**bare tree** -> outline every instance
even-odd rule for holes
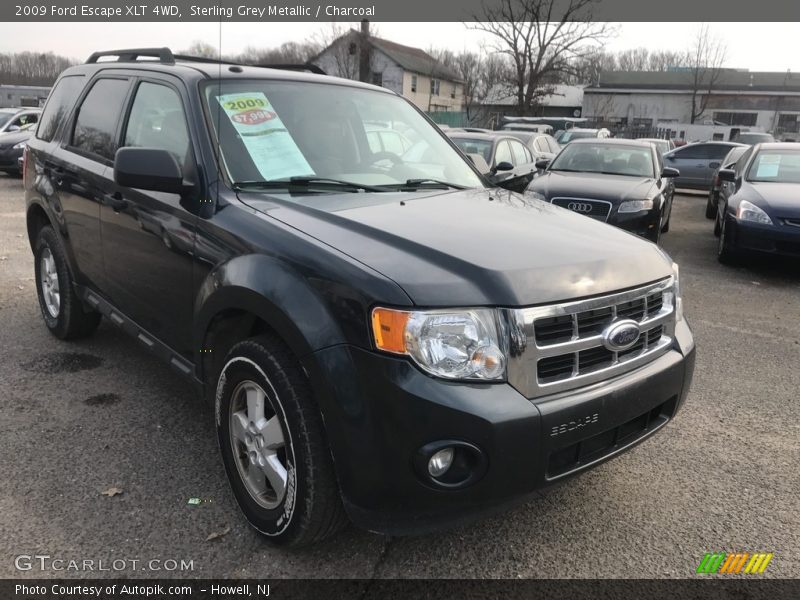
[[[688,56],[689,67],[691,71],[691,82],[692,86],[690,123],[693,123],[704,114],[711,94],[721,75],[726,56],[726,46],[719,38],[712,33],[707,25],[703,24],[698,30]]]
[[[686,52],[669,50],[651,51],[648,60],[647,70],[651,71],[664,72],[671,68],[688,66],[688,56]]]
[[[597,51],[598,47],[613,33],[613,29],[608,23],[592,22],[592,8],[597,0],[502,0],[483,5],[483,13],[470,28],[490,33],[495,38],[493,50],[508,57],[513,66],[512,80],[519,112],[524,115],[532,111],[538,99],[552,91],[552,84],[560,80],[566,74],[572,73],[575,62]]]
[[[0,53],[0,81],[5,84],[30,85],[36,85],[47,86],[52,85],[60,73],[68,67],[77,64],[75,60],[52,53],[21,52],[19,53]]]
[[[565,79],[565,83],[597,85],[600,81],[602,72],[617,70],[617,58],[615,54],[602,51],[598,51],[582,57],[574,61],[572,67],[572,73]]]
[[[194,40],[186,50],[181,51],[182,54],[207,58],[220,58],[220,49],[207,42],[199,40]]]
[[[622,71],[644,71],[648,70],[649,64],[650,52],[645,48],[640,47],[621,51],[617,54],[617,61],[618,69]]]

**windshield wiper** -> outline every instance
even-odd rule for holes
[[[342,189],[346,188],[351,191],[383,192],[385,190],[381,188],[343,180],[313,176],[293,176],[288,178],[265,180],[239,181],[234,183],[234,189],[261,188],[272,188],[276,187],[287,188],[294,188],[299,187],[305,189],[313,185]]]
[[[418,189],[424,186],[429,185],[460,190],[467,189],[467,186],[462,185],[449,182],[432,178],[419,178],[415,179],[409,179],[404,183],[392,184],[383,187],[390,187],[400,189]]]

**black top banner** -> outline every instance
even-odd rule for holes
[[[331,3],[305,2],[271,2],[267,0],[238,0],[218,2],[206,0],[132,0],[120,2],[116,0],[61,0],[42,2],[26,0],[0,2],[0,21],[35,21],[131,22],[201,22],[356,21],[364,18],[379,22],[445,22],[482,20],[482,15],[503,3],[536,2],[557,20],[577,5],[582,6],[575,17],[588,21],[640,22],[648,21],[689,22],[708,21],[785,22],[800,21],[800,3],[783,0],[760,0],[756,2],[741,2],[682,0],[600,0],[588,3],[584,0],[459,0],[455,1],[405,0],[335,0]],[[669,30],[665,29],[664,36],[670,36]]]

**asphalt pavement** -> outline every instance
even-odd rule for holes
[[[771,552],[775,555],[764,576],[800,578],[800,263],[761,259],[733,269],[717,263],[711,222],[704,219],[704,195],[677,196],[670,230],[661,243],[680,265],[687,316],[698,341],[697,367],[692,391],[682,411],[663,431],[630,452],[507,512],[449,531],[412,538],[385,537],[351,528],[319,546],[293,552],[272,547],[247,526],[234,503],[218,453],[212,416],[180,376],[106,321],[89,340],[66,343],[53,338],[44,328],[36,299],[32,256],[25,231],[24,204],[20,179],[0,176],[0,577],[173,576],[282,578],[305,577],[454,577],[497,578],[692,577],[705,552],[728,551]],[[30,555],[48,555],[50,559],[26,560]]]

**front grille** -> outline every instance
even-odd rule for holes
[[[674,331],[674,302],[673,277],[638,289],[592,299],[556,305],[511,311],[512,359],[509,363],[509,381],[529,397],[570,389],[605,379],[638,367],[658,357],[669,349]],[[609,326],[622,320],[637,322],[641,333],[632,346],[623,350],[613,350],[606,346],[603,333]]]
[[[784,223],[787,225],[796,227],[800,227],[800,218],[784,218]]]
[[[562,197],[555,197],[550,200],[552,204],[559,206],[580,214],[602,221],[606,221],[611,211],[611,203],[607,201],[602,200]]]
[[[617,426],[555,451],[549,456],[546,473],[547,479],[554,479],[586,467],[629,446],[662,427],[670,418],[674,412],[677,398],[673,397],[666,402],[648,411]]]

